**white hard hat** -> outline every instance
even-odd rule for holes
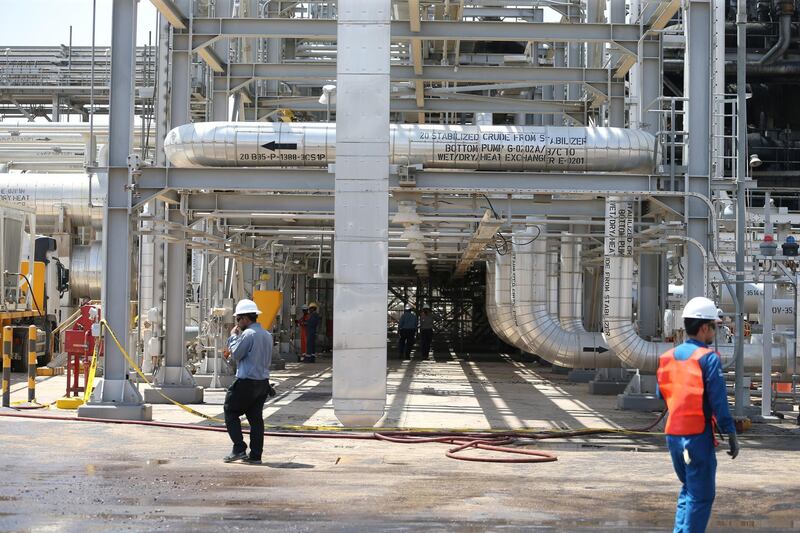
[[[705,297],[694,297],[686,305],[682,314],[682,319],[691,318],[709,320],[714,320],[717,322],[721,322],[721,310],[717,308],[716,304],[711,300]]]
[[[261,312],[253,301],[249,299],[242,299],[237,303],[234,314],[235,316],[250,314],[260,314]]]

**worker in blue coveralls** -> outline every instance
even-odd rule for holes
[[[726,387],[719,356],[709,345],[714,341],[716,326],[721,323],[719,311],[712,300],[698,296],[688,302],[682,315],[688,340],[660,356],[657,374],[659,395],[665,399],[669,413],[665,430],[667,443],[675,471],[682,485],[676,508],[674,532],[699,533],[706,530],[715,496],[716,463],[714,425],[729,436],[729,456],[734,460],[740,452],[734,422],[729,411]]]

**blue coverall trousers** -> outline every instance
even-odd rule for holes
[[[698,435],[682,436],[667,435],[666,439],[675,472],[683,485],[678,499],[675,518],[674,533],[702,533],[706,530],[715,497],[715,479],[717,463],[711,424],[708,423],[704,432]],[[690,462],[686,463],[684,455],[684,449],[688,450]]]

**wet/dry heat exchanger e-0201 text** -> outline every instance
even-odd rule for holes
[[[389,137],[391,163],[398,165],[421,165],[428,168],[525,171],[586,171],[640,173],[649,174],[655,168],[656,142],[654,136],[642,130],[598,127],[416,125],[391,124]],[[165,151],[171,163],[179,167],[320,167],[336,161],[336,126],[332,123],[261,123],[209,122],[188,124],[175,128],[168,133],[165,143]]]

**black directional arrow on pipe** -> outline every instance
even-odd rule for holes
[[[583,351],[586,352],[590,352],[603,353],[609,351],[608,349],[602,346],[597,346],[599,347],[583,347]]]
[[[275,141],[271,141],[267,143],[260,146],[271,151],[280,150],[280,149],[295,150],[297,149],[297,143],[276,143]]]

